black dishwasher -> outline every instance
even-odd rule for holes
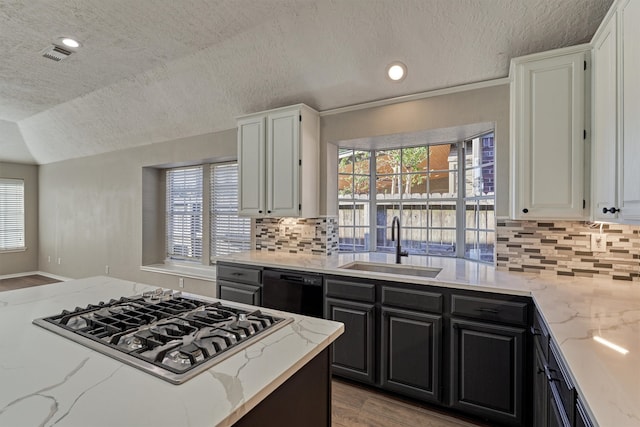
[[[315,317],[323,317],[323,276],[318,274],[300,273],[291,271],[275,270],[269,270],[265,269],[263,272],[262,305],[265,307]]]

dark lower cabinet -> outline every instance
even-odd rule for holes
[[[460,410],[500,424],[518,426],[523,424],[524,392],[525,338],[526,329],[479,322],[451,319],[451,406]]]
[[[331,298],[326,298],[326,312],[328,319],[344,323],[345,332],[333,344],[333,362],[332,367],[335,374],[370,384],[375,384],[375,361],[374,357],[375,343],[375,305]]]
[[[223,280],[217,280],[218,292],[218,298],[225,300],[237,302],[251,305],[260,306],[262,305],[261,296],[261,288],[260,286],[237,283]]]
[[[331,376],[329,351],[328,347],[316,356],[286,381],[272,392],[260,403],[233,425],[235,427],[331,427]]]
[[[381,384],[383,388],[422,400],[438,403],[442,401],[441,383],[442,316],[427,314],[405,310],[383,308],[381,310],[382,323],[381,356]]]

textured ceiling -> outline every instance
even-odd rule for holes
[[[0,66],[0,161],[41,164],[232,128],[238,115],[301,102],[321,110],[507,76],[510,58],[589,41],[613,0],[163,0],[1,0],[0,5],[0,48],[4,54]],[[74,55],[59,63],[43,58],[40,51],[64,36],[75,36],[83,45]],[[384,75],[384,67],[395,59],[405,62],[410,70],[402,84],[388,81]]]

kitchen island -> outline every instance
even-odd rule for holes
[[[273,313],[293,318],[293,322],[264,337],[181,385],[174,385],[56,334],[32,324],[32,320],[70,309],[125,296],[138,295],[157,287],[106,277],[95,277],[0,293],[0,426],[40,426],[214,426],[247,425],[248,418],[255,414],[264,417],[269,408],[265,408],[275,395],[280,400],[275,406],[286,411],[287,405],[281,401],[282,395],[295,398],[296,390],[301,396],[309,390],[309,376],[325,368],[328,382],[328,346],[343,332],[343,326],[339,323],[269,310]],[[330,404],[330,395],[326,395],[325,403]]]
[[[531,297],[549,327],[552,338],[559,348],[562,357],[570,369],[569,376],[581,396],[592,421],[603,427],[625,427],[640,426],[640,315],[640,286],[637,282],[575,277],[561,277],[549,274],[515,273],[496,270],[493,266],[452,258],[411,256],[402,260],[403,264],[443,270],[434,278],[353,270],[342,268],[354,262],[368,262],[394,264],[394,256],[380,253],[364,253],[321,256],[251,251],[226,257],[225,261],[268,268],[285,269],[372,280],[478,291]],[[621,347],[622,353],[597,341],[597,337]]]

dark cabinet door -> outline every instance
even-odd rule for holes
[[[547,393],[548,385],[545,368],[545,360],[543,352],[536,344],[535,349],[534,361],[533,380],[533,427],[543,427],[547,426],[547,401],[548,403]]]
[[[231,282],[223,280],[217,280],[218,292],[218,298],[220,299],[258,306],[261,306],[261,287],[250,285]]]
[[[375,334],[374,316],[375,310],[374,304],[366,304],[337,299],[326,298],[326,312],[330,320],[335,320],[344,324],[345,332],[332,344],[333,350],[333,359],[332,370],[334,374],[371,384],[375,384],[375,360],[374,356]]]
[[[415,398],[432,402],[441,402],[441,366],[442,316],[431,315],[405,310],[382,308],[381,371],[381,379],[382,387]]]
[[[548,420],[547,427],[571,427],[571,423],[568,418],[558,390],[553,383],[549,380],[547,389],[548,407]]]
[[[523,412],[525,348],[525,329],[456,319],[451,319],[451,405],[456,408],[505,425],[523,425]]]

